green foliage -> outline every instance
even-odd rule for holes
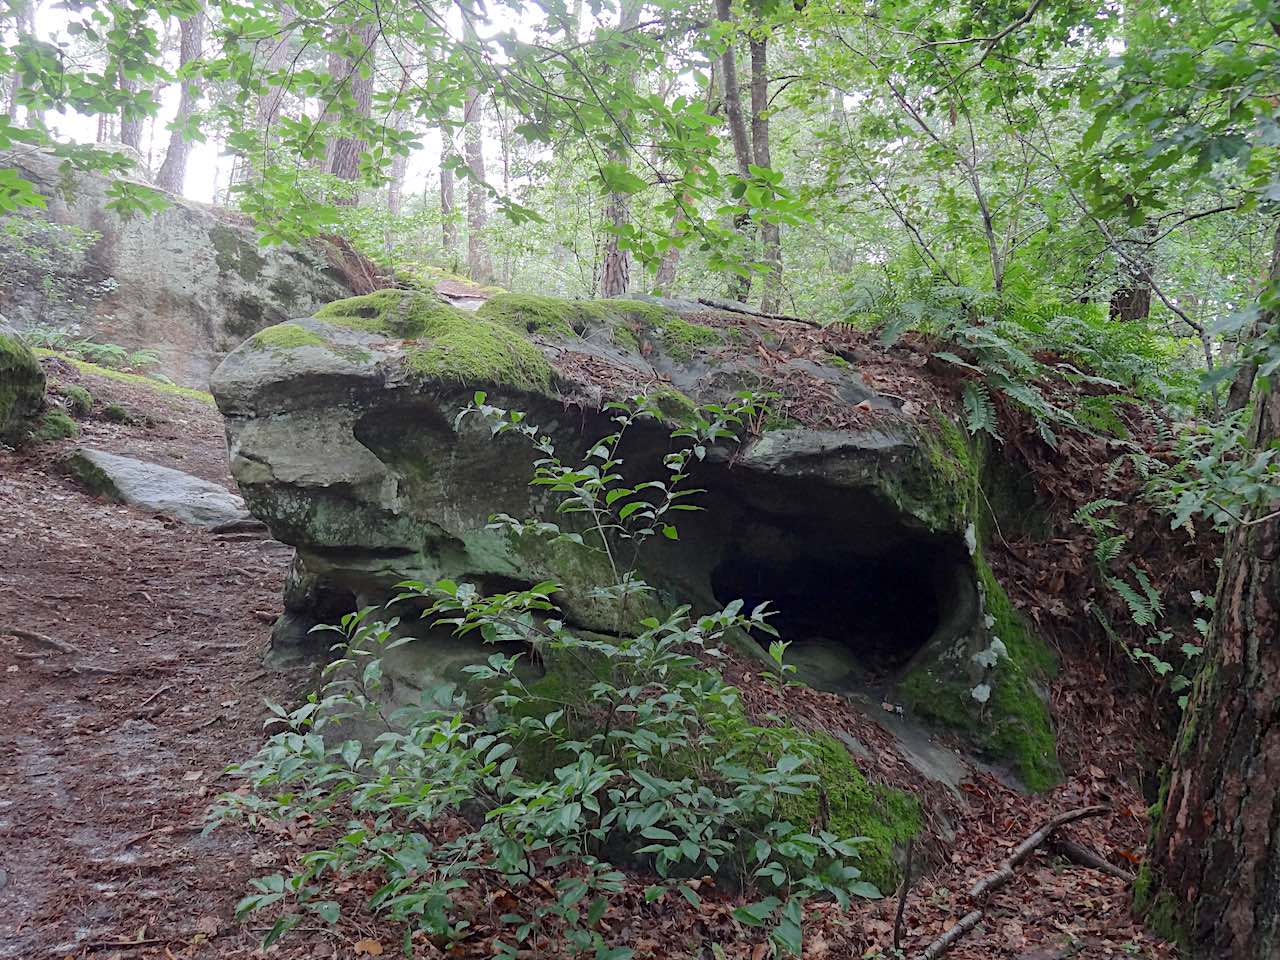
[[[45,323],[65,326],[81,320],[89,307],[114,291],[118,284],[111,278],[95,281],[88,278],[86,254],[101,240],[100,234],[69,224],[63,224],[32,215],[11,215],[0,219],[0,294],[22,303]]]
[[[526,893],[498,919],[500,957],[523,951],[622,958],[632,951],[609,943],[599,924],[625,879],[610,860],[640,858],[659,875],[646,899],[677,894],[696,904],[700,896],[687,879],[713,873],[735,877],[765,895],[736,914],[748,926],[766,926],[780,950],[799,954],[806,903],[813,897],[879,896],[858,869],[860,846],[868,843],[878,875],[891,879],[891,845],[919,831],[919,810],[908,797],[868,787],[840,743],[781,724],[763,729],[747,721],[738,693],[707,665],[729,631],[769,631],[764,604],[747,614],[739,601],[708,615],[693,617],[686,606],[611,636],[578,636],[559,619],[553,582],[486,596],[470,584],[442,580],[433,585],[404,583],[394,603],[419,602],[429,623],[487,643],[521,643],[549,670],[545,682],[527,683],[518,667],[524,654],[495,653],[467,670],[484,703],[473,705],[461,694],[442,710],[433,691],[391,718],[371,745],[326,735],[348,719],[381,717],[382,654],[413,640],[396,618],[382,619],[374,607],[346,616],[324,689],[292,713],[274,707],[284,727],[241,770],[253,792],[224,795],[218,818],[290,820],[304,814],[335,841],[307,853],[297,874],[261,878],[237,910],[242,915],[288,905],[271,938],[312,916],[335,923],[340,907],[330,896],[340,877],[369,872],[381,883],[369,902],[377,912],[446,941],[463,933],[469,920],[455,911],[452,890],[488,877]],[[625,548],[655,536],[678,539],[670,518],[688,509],[687,468],[757,411],[753,402],[700,408],[690,424],[676,431],[664,481],[624,482],[616,452],[628,428],[647,414],[644,402],[612,406],[616,430],[593,445],[581,465],[562,464],[549,439],[519,413],[490,406],[482,393],[459,417],[480,416],[494,433],[525,434],[539,451],[532,482],[555,495],[562,511],[589,519],[591,540],[552,525],[495,517],[495,524],[607,554],[617,577],[611,591],[624,617],[627,599],[649,589],[617,560]],[[462,830],[439,831],[440,819],[469,813]]]

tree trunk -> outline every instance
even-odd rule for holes
[[[126,106],[121,109],[120,117],[119,138],[121,143],[140,152],[143,127],[143,117],[135,115],[130,107]],[[122,69],[117,68],[117,74],[121,90],[130,94],[136,94],[138,90],[138,83],[136,79],[126,77]]]
[[[156,178],[157,187],[179,195],[183,191],[191,144],[182,131],[195,112],[201,89],[193,79],[187,78],[182,86],[179,104],[167,151]],[[180,72],[200,57],[202,48],[204,13],[202,4],[201,11],[180,21]]]
[[[373,90],[372,51],[378,35],[378,27],[374,24],[364,24],[352,28],[354,36],[363,52],[356,60],[340,56],[330,59],[331,70],[336,60],[340,62],[340,76],[346,77],[355,103],[355,116],[364,121],[371,116]],[[343,180],[354,181],[360,176],[360,161],[366,147],[365,141],[358,137],[339,137],[332,140],[331,149],[327,151],[327,172]],[[347,202],[356,203],[355,198],[347,198]]]
[[[1192,960],[1271,960],[1280,955],[1280,708],[1280,519],[1273,503],[1264,515],[1240,525],[1229,535],[1217,591],[1214,619],[1204,653],[1205,665],[1195,682],[1167,773],[1167,786],[1149,857],[1135,893],[1135,907],[1163,932],[1176,934]],[[1257,398],[1248,438],[1250,450],[1262,450],[1280,438],[1280,384],[1273,380]],[[1280,281],[1280,226],[1275,237],[1270,284],[1261,297],[1270,323],[1278,319],[1276,288]]]
[[[291,42],[292,26],[298,15],[290,4],[282,4],[280,10],[280,37],[276,40],[267,42],[272,44],[270,51],[261,68],[263,75],[270,77],[282,69],[288,61],[292,46]],[[256,127],[264,145],[264,159],[269,150],[271,126],[279,115],[285,92],[280,84],[270,84],[266,93],[259,96],[256,109]]]
[[[753,160],[743,113],[733,40],[731,38],[720,60],[723,99],[739,175],[744,181],[750,178],[749,166]],[[751,281],[749,276],[739,276],[735,274],[729,281],[728,292],[730,299],[745,301],[750,294]],[[742,214],[735,218],[735,226],[744,239],[744,247],[749,249],[752,244],[750,219],[748,215]],[[727,25],[733,22],[731,0],[716,0],[716,18]]]
[[[629,251],[620,246],[620,239],[616,231],[626,227],[629,222],[629,203],[627,194],[611,192],[606,203],[605,218],[611,230],[607,231],[601,265],[600,295],[605,298],[623,296],[629,289],[631,260]],[[623,0],[620,7],[618,29],[622,33],[634,29],[639,21],[642,4],[639,0]],[[608,161],[627,167],[629,157],[626,136],[627,115],[623,112],[616,117],[620,129],[616,132],[622,145],[609,149]],[[635,77],[631,76],[627,80],[634,84]]]
[[[483,233],[487,224],[487,216],[485,196],[485,171],[482,134],[483,106],[476,88],[468,88],[464,108],[465,140],[465,152],[469,174],[467,188],[467,203],[468,223],[467,264],[470,278],[477,283],[490,283],[493,277],[492,262],[485,244]]]
[[[751,64],[751,102],[752,118],[751,127],[754,162],[757,167],[771,169],[771,159],[767,59],[767,38],[763,37],[750,40]],[[763,284],[761,310],[767,313],[776,313],[780,304],[782,272],[780,230],[780,223],[766,219],[760,223],[763,260],[767,268]]]
[[[443,252],[451,262],[451,268],[456,264],[457,228],[455,216],[454,174],[449,162],[453,154],[449,132],[441,128],[440,190],[441,226],[441,237]]]

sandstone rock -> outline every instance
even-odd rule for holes
[[[29,348],[11,332],[0,326],[0,443],[16,445],[26,438],[33,426],[44,403],[46,377],[37,359]]]
[[[211,527],[248,517],[242,500],[219,485],[170,468],[99,450],[78,447],[63,461],[66,469],[96,494],[192,525]]]
[[[554,579],[566,621],[586,631],[627,631],[640,616],[684,603],[705,611],[735,600],[776,602],[782,636],[804,641],[801,679],[837,690],[861,683],[938,726],[953,728],[1010,764],[1032,785],[1046,786],[1057,773],[1051,725],[1035,684],[1050,657],[1015,614],[983,561],[974,531],[979,518],[981,451],[947,420],[896,415],[895,401],[874,391],[857,371],[815,349],[797,355],[776,323],[699,307],[624,301],[570,302],[514,294],[495,295],[469,315],[428,294],[384,291],[329,305],[313,317],[264,330],[237,348],[215,373],[211,388],[227,421],[232,471],[251,511],[297,551],[300,578],[275,636],[278,646],[297,642],[322,615],[306,608],[321,586],[353,607],[385,602],[401,579],[473,581],[483,591]],[[822,416],[787,420],[746,444],[713,446],[693,477],[702,511],[680,514],[678,547],[657,536],[636,555],[639,575],[656,588],[647,611],[632,609],[620,619],[616,601],[598,590],[614,581],[606,554],[491,525],[494,514],[553,521],[593,542],[584,514],[556,514],[554,498],[529,483],[535,454],[526,437],[511,433],[495,437],[478,417],[456,418],[478,389],[499,407],[522,411],[552,439],[564,463],[579,463],[611,424],[602,402],[642,394],[652,398],[668,421],[646,420],[629,429],[622,451],[629,480],[663,477],[671,430],[700,403],[722,402],[742,390],[785,392],[784,408],[804,418],[813,397],[822,398]]]
[[[317,252],[289,247],[261,248],[254,230],[209,207],[173,196],[171,207],[154,215],[124,219],[106,207],[112,178],[90,173],[64,174],[59,160],[46,152],[28,151],[7,158],[7,163],[49,198],[47,210],[28,214],[95,233],[98,238],[85,253],[62,258],[59,275],[78,288],[96,286],[102,296],[84,301],[80,332],[102,342],[119,344],[130,349],[155,348],[162,357],[156,370],[183,385],[204,388],[212,370],[227,352],[256,330],[310,312],[322,304],[351,292]],[[35,284],[0,285],[0,308],[18,328],[52,322]]]

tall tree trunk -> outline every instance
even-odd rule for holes
[[[261,67],[263,75],[269,77],[281,70],[289,60],[292,47],[292,26],[298,16],[291,5],[285,3],[280,5],[280,33],[278,38],[266,41],[270,46],[270,51]],[[256,108],[256,127],[264,146],[264,160],[269,152],[271,126],[277,121],[285,93],[284,87],[270,82],[266,92],[259,96]]]
[[[442,249],[452,268],[456,267],[457,227],[455,216],[454,174],[449,162],[453,154],[449,132],[441,128],[440,188],[441,232]]]
[[[741,103],[741,96],[733,41],[732,36],[720,60],[723,100],[739,175],[744,180],[751,178],[749,168],[752,161],[751,149]],[[749,276],[735,275],[729,280],[728,293],[731,299],[745,301],[750,294],[751,281]],[[733,24],[731,0],[716,0],[716,18],[724,24]],[[744,238],[744,247],[751,247],[751,226],[749,216],[743,214],[735,218],[735,226]]]
[[[191,144],[184,134],[183,129],[196,111],[201,90],[195,80],[187,78],[182,86],[179,104],[167,151],[156,178],[157,187],[179,195],[183,190]],[[204,12],[202,3],[200,11],[180,21],[180,72],[199,58],[202,50]]]
[[[1155,830],[1149,859],[1135,893],[1135,907],[1166,933],[1176,932],[1192,960],[1272,960],[1280,955],[1280,708],[1280,519],[1272,503],[1261,516],[1241,524],[1229,535],[1217,591],[1214,618],[1204,652],[1205,664],[1195,682],[1169,766],[1163,808]],[[1272,380],[1257,398],[1248,437],[1250,450],[1263,450],[1280,438],[1280,382]],[[1277,225],[1269,287],[1262,293],[1268,324],[1279,320],[1277,288],[1280,283],[1280,229]]]
[[[134,114],[130,107],[126,106],[122,108],[120,115],[119,138],[121,143],[140,152],[144,118]],[[136,79],[126,77],[122,69],[118,69],[117,73],[121,90],[131,94],[137,94],[139,85]]]
[[[751,66],[751,105],[752,115],[751,128],[754,162],[757,167],[771,169],[771,156],[767,60],[767,39],[763,36],[750,40]],[[776,313],[780,303],[782,273],[780,224],[766,219],[760,223],[763,260],[767,268],[762,290],[761,309],[767,313]]]
[[[369,119],[372,110],[373,78],[372,65],[373,47],[378,35],[376,24],[364,24],[351,28],[360,52],[355,59],[338,56],[339,77],[347,77],[355,104],[355,115],[362,120]],[[365,141],[358,137],[338,137],[333,139],[331,149],[327,151],[327,172],[343,180],[354,181],[359,178],[360,161],[366,147]],[[336,64],[331,58],[331,68]],[[356,202],[353,197],[348,202]]]
[[[606,204],[605,217],[611,230],[607,232],[601,263],[600,295],[606,298],[622,296],[629,290],[631,260],[629,251],[620,246],[620,238],[615,231],[625,228],[629,222],[629,208],[628,195],[611,191]],[[623,0],[620,7],[618,29],[622,33],[633,29],[638,25],[642,4],[639,0]],[[622,145],[609,149],[608,161],[628,167],[628,148],[625,142],[628,117],[623,113],[616,116],[619,128],[616,132]],[[627,77],[627,82],[634,83],[635,77]]]
[[[1149,316],[1153,298],[1152,283],[1152,273],[1154,266],[1151,246],[1147,244],[1136,248],[1130,255],[1132,262],[1126,265],[1126,279],[1113,293],[1110,300],[1109,313],[1111,318],[1123,321],[1134,321],[1145,320]],[[1158,233],[1158,223],[1148,216],[1143,231],[1146,241],[1154,241]],[[1125,196],[1126,206],[1132,206],[1135,202],[1133,196]]]
[[[465,153],[469,174],[467,186],[467,212],[468,216],[467,259],[468,272],[472,280],[479,283],[490,283],[493,278],[492,263],[483,235],[487,222],[485,190],[485,167],[483,151],[483,105],[478,92],[475,88],[468,88],[464,108],[465,142]]]

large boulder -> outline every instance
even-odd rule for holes
[[[155,214],[124,218],[107,208],[115,178],[92,173],[68,172],[57,157],[43,151],[24,151],[7,157],[5,162],[46,197],[47,209],[24,215],[12,225],[25,246],[41,252],[33,259],[8,250],[0,269],[0,310],[18,327],[76,322],[85,336],[133,349],[154,348],[161,356],[157,371],[184,385],[204,388],[211,372],[225,354],[251,334],[352,292],[319,252],[286,246],[262,248],[252,227],[208,206],[170,196],[170,207]],[[56,286],[56,296],[49,297],[49,284]]]
[[[803,679],[829,690],[899,703],[928,722],[956,730],[1038,788],[1054,781],[1057,767],[1052,730],[1039,686],[1053,660],[1013,609],[982,556],[984,452],[942,413],[943,401],[919,373],[850,350],[839,332],[681,302],[570,301],[511,294],[493,296],[471,315],[427,294],[390,290],[331,304],[313,316],[261,331],[230,354],[212,378],[212,390],[227,423],[232,471],[251,511],[298,551],[275,644],[301,643],[309,627],[346,609],[387,600],[400,580],[468,579],[489,590],[555,579],[567,622],[585,631],[627,630],[612,599],[597,589],[613,580],[606,555],[490,523],[495,514],[555,521],[591,538],[582,514],[556,514],[554,499],[529,483],[535,453],[525,436],[494,435],[478,417],[456,417],[479,389],[497,406],[521,411],[553,439],[564,463],[578,463],[612,426],[603,402],[642,394],[652,396],[668,422],[649,419],[630,429],[622,447],[629,480],[663,477],[671,430],[700,403],[722,402],[743,390],[774,394],[769,422],[755,425],[750,442],[712,447],[692,478],[702,511],[681,513],[678,545],[656,537],[636,557],[641,577],[657,588],[652,603],[710,609],[734,599],[772,602]],[[430,647],[417,647],[410,672],[430,660]],[[893,395],[871,384],[893,381]]]
[[[46,381],[44,371],[30,349],[16,335],[0,326],[0,443],[15,446],[26,438],[43,406]]]

